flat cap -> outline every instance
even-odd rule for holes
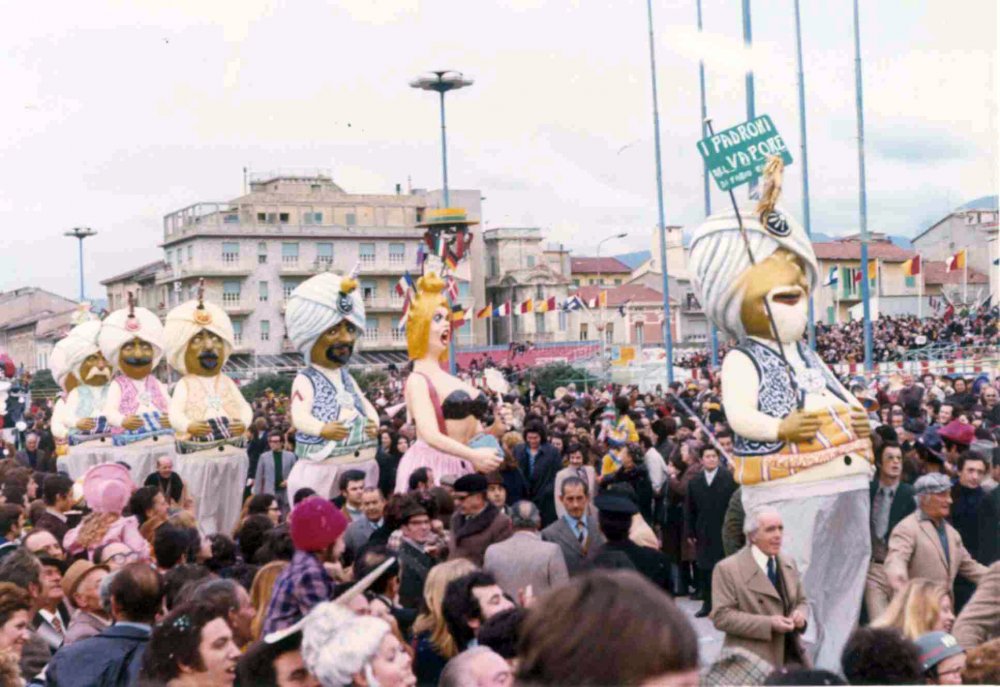
[[[465,475],[456,480],[454,487],[455,492],[470,494],[485,493],[488,487],[488,480],[484,475],[477,473]]]
[[[932,473],[921,476],[914,485],[915,496],[919,496],[923,494],[933,494],[942,493],[948,491],[952,488],[951,480],[945,475],[941,473]]]

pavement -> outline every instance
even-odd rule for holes
[[[695,614],[701,607],[702,603],[698,601],[693,601],[686,597],[679,597],[674,599],[678,607],[682,609],[694,627],[699,637],[699,657],[703,667],[711,665],[717,658],[721,650],[723,634],[715,629],[709,618],[694,618]]]

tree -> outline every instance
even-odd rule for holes
[[[577,385],[578,390],[582,392],[586,387],[595,385],[600,381],[584,369],[578,368],[563,362],[549,364],[530,370],[524,380],[525,382],[534,381],[543,395],[551,398],[556,388],[573,383]]]
[[[259,376],[251,382],[240,387],[242,393],[247,401],[251,402],[258,397],[263,395],[264,391],[269,388],[277,395],[290,395],[293,377],[285,376],[274,374]]]
[[[50,370],[46,369],[41,369],[34,373],[30,382],[29,388],[34,398],[47,398],[58,395],[61,390],[54,379]]]

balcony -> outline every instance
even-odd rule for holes
[[[316,261],[307,261],[303,259],[283,256],[279,265],[279,274],[286,276],[311,276],[322,270],[318,267]]]
[[[409,269],[416,269],[415,265],[411,265],[408,269],[406,262],[401,260],[366,260],[367,256],[361,256],[359,267],[359,273],[363,275],[401,275]]]
[[[223,294],[222,302],[222,306],[225,312],[230,315],[250,315],[255,309],[256,305],[248,299],[242,299],[239,295],[233,294]]]
[[[394,295],[393,297],[370,297],[362,298],[366,311],[383,311],[402,312],[404,299]]]
[[[362,350],[368,350],[390,348],[400,349],[406,347],[405,330],[394,330],[387,332],[380,330],[366,330],[360,337],[359,343]]]
[[[177,266],[167,266],[156,274],[156,283],[160,285],[174,281],[188,278],[213,277],[243,277],[251,275],[256,265],[248,260],[221,260],[216,263],[201,262],[193,264],[187,263]]]

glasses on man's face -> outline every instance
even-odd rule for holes
[[[122,565],[139,559],[140,557],[139,553],[134,551],[130,551],[126,552],[121,552],[113,554],[106,559],[106,562]]]

